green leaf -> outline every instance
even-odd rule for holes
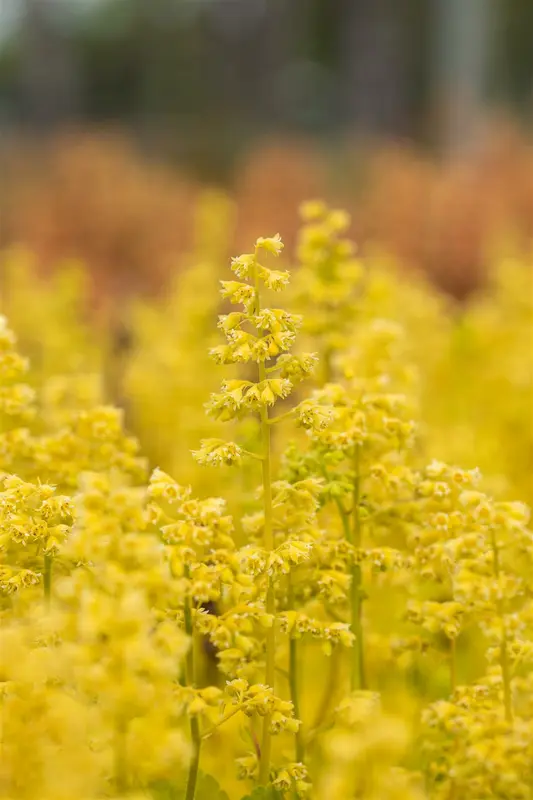
[[[276,798],[280,798],[281,796],[278,791],[272,787],[258,786],[250,793],[245,796],[240,800],[276,800]]]
[[[195,795],[195,800],[229,800],[227,793],[221,789],[217,781],[213,776],[200,772],[197,779]],[[179,786],[169,781],[161,781],[154,783],[150,786],[151,795],[153,800],[184,800],[186,792],[186,780]]]
[[[222,790],[217,781],[213,776],[202,773],[200,773],[198,777],[195,796],[195,800],[230,800],[228,794],[223,790]]]
[[[178,786],[174,783],[162,780],[152,783],[149,788],[150,793],[153,800],[182,800],[185,796],[185,786]]]

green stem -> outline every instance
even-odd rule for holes
[[[270,459],[270,429],[266,421],[267,411],[264,407],[261,411],[263,449],[264,457],[262,464],[263,472],[264,528],[264,546],[266,551],[271,551],[273,547],[272,506]],[[275,679],[275,599],[273,582],[269,577],[266,598],[266,613],[274,617],[273,625],[266,630],[266,664],[265,681],[266,685],[274,689]],[[261,785],[265,785],[269,782],[271,751],[272,745],[270,727],[272,715],[268,714],[264,716],[261,744],[261,756],[259,777]]]
[[[510,667],[509,662],[507,635],[503,603],[499,595],[500,563],[499,554],[499,550],[494,529],[491,529],[491,540],[493,555],[493,565],[494,575],[498,584],[497,591],[497,612],[501,622],[501,637],[500,660],[501,665],[504,696],[504,701],[505,715],[507,722],[511,723],[513,719]]]
[[[367,688],[364,660],[364,644],[362,622],[362,602],[361,598],[362,578],[360,565],[354,562],[351,569],[350,601],[351,611],[351,624],[355,639],[351,669],[351,690]],[[346,540],[357,550],[361,547],[360,491],[361,480],[360,465],[360,446],[356,446],[354,457],[354,476],[352,506],[352,525],[350,525],[349,511],[348,513],[338,497],[335,501],[342,524]],[[326,467],[322,467],[322,471],[327,481],[329,477]]]
[[[217,729],[234,716],[241,711],[241,706],[239,705],[226,714],[205,733],[201,736],[202,740],[210,738]]]
[[[126,745],[127,723],[122,719],[117,719],[115,727],[114,738],[114,758],[115,786],[117,793],[121,795],[127,791],[128,787],[127,755],[126,750]]]
[[[241,451],[247,456],[260,461],[262,460],[262,456],[252,452],[245,449]]]
[[[268,424],[273,425],[278,423],[284,420],[294,416],[295,410],[294,408],[288,411],[281,414],[275,417],[268,418]]]
[[[198,775],[200,759],[200,748],[202,739],[200,735],[199,722],[197,716],[192,716],[190,725],[192,742],[195,749],[189,769],[186,792],[186,800],[194,800]]]
[[[45,603],[49,608],[51,600],[52,567],[53,560],[53,556],[45,553],[44,558],[43,583]]]
[[[291,636],[289,639],[289,680],[290,694],[294,709],[294,716],[301,721],[300,704],[299,699],[300,695],[299,684],[298,655],[298,649],[297,640]],[[301,724],[295,735],[295,758],[296,762],[304,762],[305,750]],[[294,599],[290,576],[289,574],[289,606],[292,610],[294,606]]]
[[[199,769],[201,744],[202,740],[198,717],[191,715],[190,724],[191,738],[193,746],[193,754],[189,769],[187,781],[185,800],[194,800]],[[196,681],[195,666],[194,630],[193,626],[192,612],[190,599],[188,596],[185,601],[184,614],[185,630],[188,636],[191,637],[191,643],[186,656],[185,667],[186,685],[193,687]],[[186,573],[188,577],[188,569]]]
[[[333,651],[329,659],[329,673],[322,697],[315,719],[313,727],[313,731],[318,731],[321,727],[328,713],[332,707],[333,700],[335,693],[339,671],[340,663],[340,646],[334,646]]]
[[[268,553],[274,549],[271,473],[271,431],[267,405],[262,405],[260,412],[262,456],[262,472],[264,519],[263,547]],[[266,631],[266,661],[265,684],[275,690],[275,649],[276,645],[275,634],[276,625],[275,621],[275,595],[273,581],[269,577],[266,595],[266,612],[274,618],[272,626]],[[263,719],[259,776],[259,784],[264,785],[269,783],[272,740],[270,729],[272,715],[268,714]],[[256,313],[260,312],[260,281],[257,266],[255,272],[255,305]],[[258,365],[259,379],[260,383],[266,379],[266,369],[264,361],[260,361]]]
[[[451,694],[453,695],[455,691],[457,684],[457,659],[456,638],[452,637],[450,640],[450,686]]]
[[[294,714],[297,719],[301,719],[300,713],[299,696],[298,663],[298,655],[297,640],[291,637],[289,642],[290,654],[290,659],[289,678],[291,698],[294,708]],[[304,762],[304,743],[301,725],[295,735],[295,754],[297,762]]]
[[[355,636],[354,655],[352,662],[351,681],[352,690],[359,689],[363,690],[367,688],[364,659],[364,648],[362,618],[362,600],[361,596],[362,578],[360,565],[354,561],[351,572],[351,608],[352,628]],[[360,466],[360,446],[356,445],[354,460],[353,505],[352,510],[352,542],[357,552],[361,546],[360,492],[361,487]]]
[[[322,382],[324,385],[330,383],[332,380],[332,359],[333,351],[331,347],[325,346],[320,361],[322,365]]]

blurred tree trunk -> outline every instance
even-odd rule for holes
[[[232,0],[228,2],[216,0],[210,4],[210,49],[214,47],[213,70],[217,87],[216,98],[222,107],[233,111],[250,122],[267,122],[277,118],[280,114],[283,103],[279,93],[280,85],[280,76],[290,57],[293,44],[290,20],[293,13],[292,0]]]
[[[78,96],[75,63],[67,34],[58,24],[61,11],[54,7],[54,0],[20,0],[23,6],[20,42],[20,72],[22,111],[23,121],[31,127],[43,130],[53,128],[67,119],[71,120],[76,110]]]
[[[436,103],[438,138],[445,151],[458,153],[465,150],[475,143],[480,121],[486,107],[488,71],[493,51],[492,33],[494,20],[493,0],[434,0],[434,21],[435,59],[434,70],[436,90],[434,96]]]
[[[406,39],[406,4],[393,0],[343,0],[339,3],[340,74],[343,87],[341,111],[349,124],[354,124],[362,134],[393,135],[405,133],[409,122],[409,49]]]

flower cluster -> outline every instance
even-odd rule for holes
[[[349,214],[341,210],[329,210],[321,201],[307,202],[301,207],[301,216],[304,223],[300,233],[297,254],[300,265],[297,276],[296,289],[296,301],[306,312],[313,307],[313,314],[305,314],[304,333],[311,336],[320,355],[322,375],[325,383],[333,378],[338,353],[344,351],[358,311],[360,295],[365,276],[361,261],[356,258],[354,244],[348,239],[343,237],[350,224]]]
[[[56,494],[52,485],[27,483],[14,474],[3,477],[0,495],[0,591],[9,594],[21,588],[37,584],[44,575],[46,585],[44,590],[49,591],[49,584],[52,559],[60,552],[71,530],[74,514],[74,505],[69,497]]]

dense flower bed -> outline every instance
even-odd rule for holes
[[[57,272],[55,283],[38,283],[28,253],[13,251],[4,256],[6,317],[0,323],[0,798],[35,800],[287,798],[388,800],[530,798],[532,785],[533,725],[532,693],[533,611],[529,582],[533,545],[526,502],[531,500],[533,303],[530,265],[507,260],[495,266],[491,285],[460,308],[414,275],[406,280],[385,256],[359,257],[347,235],[349,216],[317,202],[305,203],[292,271],[279,235],[258,239],[250,251],[231,260],[231,273],[217,262],[226,206],[220,197],[208,197],[193,260],[165,301],[144,301],[131,307],[125,335],[108,336],[83,320],[84,271],[72,264]],[[112,393],[123,408],[107,405]]]

